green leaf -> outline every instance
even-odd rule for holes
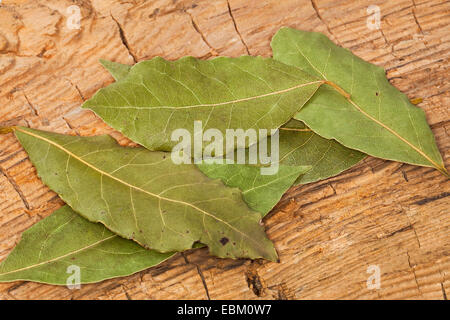
[[[22,238],[18,244],[4,261],[0,265],[0,282],[4,282],[22,280],[61,285],[66,285],[67,281],[71,274],[69,266],[80,267],[80,284],[97,282],[107,279],[129,275],[158,264],[171,257],[174,253],[161,253],[151,250],[147,250],[132,241],[124,239],[107,230],[104,226],[90,222],[76,214],[69,206],[64,206],[48,217],[42,220],[23,233]]]
[[[282,27],[272,39],[272,46],[274,58],[280,61],[297,67],[324,80],[328,84],[321,87],[310,101],[296,114],[295,118],[302,121],[315,132],[327,139],[333,139],[350,148],[362,151],[372,156],[424,166],[434,167],[444,174],[448,175],[430,129],[427,123],[423,110],[411,104],[407,97],[388,82],[383,69],[360,59],[346,49],[337,46],[325,36],[319,33],[302,31]]]
[[[322,138],[304,125],[301,121],[291,120],[280,128],[279,140],[280,164],[288,166],[309,166],[313,167],[304,174],[300,175],[295,182],[296,185],[314,182],[334,176],[351,167],[364,158],[365,154],[345,147],[334,140]],[[239,174],[240,168],[239,166],[233,166],[229,165],[225,168],[220,168],[220,165],[214,165],[205,171],[206,167],[200,168],[204,173],[210,177],[215,177],[215,170],[219,175],[226,185],[229,178]],[[116,80],[120,80],[126,77],[130,69],[129,65],[106,61],[102,61],[103,66],[111,73]],[[284,187],[277,190],[281,193],[280,197],[267,197],[267,193],[261,194],[260,199],[253,199],[251,203],[257,203],[269,199],[274,202],[259,210],[253,207],[247,202],[252,208],[264,214],[268,212],[267,208],[274,206],[284,192],[290,187]],[[233,186],[240,188],[241,190],[245,190],[245,181],[241,185],[239,180],[233,180]],[[267,175],[267,179],[277,179],[278,177]],[[268,144],[272,139],[268,136]]]
[[[215,179],[221,179],[227,186],[239,188],[242,191],[243,197],[249,207],[265,215],[271,210],[280,199],[287,189],[289,189],[299,176],[312,168],[309,166],[279,166],[277,173],[272,175],[260,175],[261,168],[256,166],[237,164],[214,164],[205,162],[197,165],[199,169],[209,177]]]
[[[0,266],[0,282],[5,281],[27,280],[52,284],[65,284],[68,277],[67,267],[74,264],[81,267],[81,284],[96,282],[111,278],[129,275],[156,265],[174,255],[174,253],[161,253],[157,251],[144,249],[131,240],[127,240],[115,235],[99,224],[91,223],[75,214],[70,207],[65,206],[24,233],[22,240],[14,250]],[[226,185],[238,187],[243,191],[243,198],[252,209],[261,212],[263,217],[267,214],[297,178],[296,185],[336,174],[357,162],[364,154],[344,147],[332,140],[326,140],[315,134],[299,121],[292,120],[280,131],[280,158],[283,164],[276,175],[260,175],[260,167],[248,165],[197,164],[199,168],[209,177],[222,179]],[[49,258],[36,259],[36,253],[45,247]],[[314,164],[312,169],[308,166],[296,166],[300,163]],[[99,250],[106,254],[99,259]],[[58,257],[50,255],[54,251],[59,253]],[[109,235],[114,237],[104,241]],[[78,237],[81,233],[85,237]]]
[[[121,79],[126,77],[130,71],[132,66],[115,62],[102,59],[100,59],[100,62],[103,66],[105,68],[110,72],[116,81],[118,81]]]
[[[155,250],[149,250],[139,246],[136,242],[119,237],[100,224],[90,222],[79,215],[68,206],[64,206],[23,233],[22,239],[5,261],[0,264],[0,282],[6,282],[22,280],[61,285],[65,285],[68,277],[67,267],[73,264],[81,268],[81,284],[93,283],[116,277],[127,276],[156,265],[172,257],[175,253],[161,253]],[[284,192],[289,188],[299,175],[311,168],[307,166],[293,167],[281,166],[277,175],[259,176],[260,168],[255,166],[239,165],[220,165],[200,164],[199,168],[210,177],[223,178],[225,185],[240,187],[245,190],[243,194],[244,199],[251,208],[260,212],[265,216],[279,200]],[[231,169],[231,173],[239,172],[239,176],[230,178],[226,171]],[[205,245],[195,242],[192,248],[199,248]],[[252,180],[256,187],[249,186]]]
[[[311,166],[311,170],[307,171],[304,175],[299,176],[295,183],[296,185],[319,181],[336,175],[356,164],[363,159],[366,155],[358,151],[347,148],[332,139],[326,139],[316,134],[308,128],[302,122],[295,120],[291,120],[280,129],[279,143],[280,149],[280,164],[286,166]]]
[[[287,172],[285,167],[293,167],[301,168],[305,166],[311,168],[292,181],[294,185],[305,184],[325,179],[336,175],[356,164],[363,159],[366,155],[358,151],[347,148],[343,146],[334,140],[322,138],[304,125],[301,121],[296,120],[292,120],[280,128],[279,139],[279,158],[278,162],[280,171],[276,175],[262,176],[257,178],[270,182],[276,183],[278,179],[284,175],[283,170]],[[211,164],[205,161],[202,165],[196,164],[206,175],[212,178],[220,178],[227,185],[238,187],[245,192],[249,182],[241,177],[241,171],[247,171],[250,180],[254,181],[253,174],[257,175],[262,167],[268,165],[263,165],[259,162],[254,165],[247,164],[241,165]],[[251,203],[260,203],[268,201],[273,207],[280,198],[283,193],[289,188],[287,177],[284,177],[284,181],[280,181],[278,193],[273,194],[273,197],[268,196],[275,191],[267,188],[254,194],[254,198],[250,204],[245,197],[244,198],[251,207]],[[268,137],[267,148],[271,150],[272,137]],[[247,147],[245,159],[249,159],[249,150]],[[263,213],[265,212],[257,209],[256,210]]]
[[[249,209],[243,200],[239,189],[225,187],[221,181],[209,179],[193,165],[175,165],[169,153],[148,151],[144,148],[130,148],[120,147],[110,136],[80,137],[63,135],[20,127],[15,127],[15,134],[29,155],[43,181],[77,212],[93,222],[100,222],[113,232],[125,238],[134,240],[143,246],[162,252],[181,251],[191,248],[193,243],[198,241],[208,245],[212,254],[222,257],[234,258],[238,257],[278,259],[272,243],[268,240],[260,223],[261,215]]]
[[[194,136],[194,121],[202,121],[203,131],[212,128],[219,130],[225,138],[227,129],[267,129],[269,136],[271,129],[276,129],[289,120],[314,93],[322,82],[296,68],[268,58],[243,56],[238,58],[221,57],[205,61],[190,57],[186,57],[176,61],[167,61],[159,57],[138,63],[131,68],[127,76],[123,78],[124,70],[104,64],[119,80],[105,88],[101,89],[89,100],[83,104],[83,108],[91,109],[108,124],[136,142],[152,150],[162,150],[169,151],[179,142],[170,140],[175,129],[186,129]],[[257,141],[247,141],[247,146]]]

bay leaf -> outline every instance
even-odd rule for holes
[[[311,166],[311,169],[299,176],[295,181],[294,185],[309,183],[325,179],[336,175],[351,167],[363,159],[366,155],[358,151],[347,148],[332,139],[325,139],[315,133],[300,121],[292,119],[280,128],[279,138],[280,164],[286,166]],[[200,168],[205,174],[211,177],[219,176],[226,185],[230,178],[240,174],[239,171],[248,169],[242,169],[238,166],[229,165],[225,168],[221,168],[220,165],[215,164],[208,167],[206,163]],[[119,63],[105,60],[101,60],[102,65],[111,73],[115,80],[119,80],[126,77],[130,69],[129,65]],[[278,196],[272,197],[267,197],[268,194],[259,190],[257,198],[252,199],[251,203],[260,203],[270,198],[273,202],[262,208],[254,209],[262,213],[267,213],[270,206],[273,207],[280,198]],[[233,186],[237,187],[242,190],[246,189],[244,180],[241,185],[240,180],[233,179]],[[289,188],[282,188],[277,190],[283,193]],[[267,137],[269,146],[272,137]],[[272,177],[268,175],[266,179]],[[278,198],[276,202],[272,200]]]
[[[366,155],[356,150],[349,149],[332,139],[325,139],[315,133],[300,121],[292,119],[280,129],[279,142],[280,153],[279,158],[280,164],[284,166],[311,166],[311,170],[298,177],[294,184],[304,184],[318,181],[332,177],[348,169],[356,164],[363,159]]]
[[[237,58],[220,57],[205,61],[189,57],[185,57],[176,61],[168,61],[158,57],[150,60],[140,62],[130,68],[128,73],[124,78],[122,69],[112,70],[113,76],[117,77],[118,81],[100,90],[90,99],[83,104],[83,108],[91,109],[108,124],[134,141],[151,150],[171,151],[178,141],[171,141],[171,135],[177,129],[186,129],[194,137],[194,121],[201,121],[203,130],[218,129],[225,138],[227,129],[266,129],[268,135],[294,116],[302,105],[306,103],[323,82],[295,67],[289,66],[269,58],[244,56]],[[117,68],[118,64],[102,62],[109,69]],[[256,143],[247,139],[246,146]]]
[[[204,162],[196,165],[207,176],[214,179],[221,179],[227,186],[239,188],[242,192],[245,202],[254,210],[258,211],[264,215],[270,211],[280,199],[283,195],[301,175],[312,168],[309,166],[279,166],[277,173],[272,175],[261,175],[261,168],[257,166],[238,164],[218,164]]]
[[[0,282],[7,282],[24,280],[57,285],[66,285],[68,277],[67,268],[72,265],[80,268],[80,284],[94,283],[112,278],[130,275],[157,265],[173,256],[175,252],[161,253],[155,250],[145,249],[135,242],[121,237],[113,233],[101,224],[90,222],[65,205],[24,232],[20,242],[0,265]],[[233,178],[224,180],[227,185],[233,185],[228,181],[236,181],[241,189],[247,184],[247,178],[258,182],[259,192],[255,193],[247,187],[248,193],[244,192],[244,199],[251,208],[260,212],[265,216],[279,200],[281,196],[292,184],[299,175],[311,168],[306,166],[295,167],[281,166],[278,175],[257,176],[260,170],[257,166],[237,165],[217,165],[219,170],[214,170],[216,165],[204,164],[198,167],[206,174],[211,170],[215,176],[232,166],[238,166],[236,169],[242,172],[243,181]],[[205,246],[197,242],[192,247],[199,248]],[[264,200],[260,194],[268,198]],[[262,183],[267,182],[267,187]]]
[[[154,266],[174,255],[176,253],[161,253],[157,251],[144,249],[134,242],[117,236],[100,243],[96,240],[113,234],[104,227],[77,216],[73,217],[75,213],[69,206],[65,206],[25,232],[21,242],[0,266],[0,282],[24,280],[55,284],[66,284],[67,276],[67,267],[72,264],[81,265],[81,284],[96,282],[111,278],[129,275]],[[239,165],[198,164],[199,169],[212,178],[221,178],[226,185],[235,186],[243,190],[244,199],[250,207],[265,216],[279,200],[282,195],[297,178],[296,184],[318,179],[322,175],[334,175],[350,166],[364,155],[356,151],[348,149],[331,140],[326,140],[315,134],[299,121],[291,120],[280,133],[280,150],[282,162],[288,165],[281,165],[278,174],[261,176],[259,166]],[[67,249],[59,257],[36,260],[37,248],[48,247],[48,253],[60,247]],[[316,164],[311,170],[306,166],[294,166],[298,163]],[[100,258],[96,248],[110,254]],[[124,251],[128,248],[134,248],[133,253],[125,256]],[[326,165],[321,165],[320,158],[332,160]],[[48,233],[55,241],[48,245]],[[324,156],[324,149],[331,150],[328,156]],[[83,238],[78,235],[86,233],[87,237]],[[257,189],[251,189],[255,183]],[[60,240],[64,232],[64,241]],[[32,239],[32,246],[28,239]],[[325,147],[331,143],[331,147]],[[38,224],[44,224],[43,228]]]
[[[337,46],[324,35],[316,32],[307,32],[283,27],[274,36],[271,43],[274,58],[284,63],[298,67],[306,72],[318,77],[328,84],[322,86],[308,103],[295,115],[295,119],[301,120],[316,133],[327,139],[334,139],[348,148],[355,149],[376,157],[418,165],[433,167],[448,176],[432,133],[426,121],[424,111],[410,103],[407,97],[390,84],[386,78],[384,69],[364,61],[353,54],[348,50]]]
[[[97,282],[112,278],[130,275],[157,265],[176,254],[174,253],[161,253],[155,250],[145,249],[132,240],[125,239],[114,234],[101,224],[91,222],[77,214],[67,204],[24,232],[20,242],[0,265],[0,282],[7,282],[23,280],[60,285],[65,285],[68,277],[67,269],[71,264],[80,268],[81,273],[80,284],[84,284]],[[203,164],[198,166],[206,174],[212,170],[214,176],[220,174],[219,170],[224,170],[233,166],[242,173],[243,180],[233,178],[224,180],[226,184],[231,186],[235,180],[242,191],[244,185],[248,185],[248,178],[257,186],[252,191],[249,186],[243,193],[245,202],[253,209],[260,212],[265,216],[279,200],[282,195],[292,184],[299,175],[311,168],[306,166],[295,167],[281,166],[278,175],[258,176],[260,168],[255,166],[225,165],[218,165],[218,171],[214,170],[216,165]],[[194,243],[193,248],[204,247],[199,243]],[[52,254],[57,251],[57,255]],[[258,188],[258,192],[254,192]]]
[[[177,165],[171,160],[170,153],[150,151],[142,147],[134,148],[121,147],[110,136],[81,137],[64,135],[15,126],[15,134],[30,157],[44,183],[59,194],[61,198],[77,212],[93,222],[100,222],[113,232],[125,238],[134,240],[143,246],[162,252],[181,251],[191,248],[193,243],[198,241],[207,245],[212,254],[221,257],[235,258],[239,257],[277,259],[277,255],[272,243],[268,240],[260,223],[261,215],[257,212],[250,210],[243,200],[239,189],[226,187],[220,180],[209,179],[194,165],[187,164]]]
[[[309,167],[310,169],[300,175],[293,182],[294,185],[304,184],[322,180],[336,175],[348,169],[363,159],[366,155],[356,150],[349,149],[332,139],[326,139],[321,137],[308,128],[300,121],[292,119],[280,129],[278,151],[279,149],[278,161],[270,166],[278,166],[280,170],[288,170],[284,167]],[[275,183],[278,177],[283,177],[283,173],[278,172],[277,177],[271,176],[262,176],[259,174],[261,167],[267,166],[260,163],[253,164],[238,164],[234,165],[220,164],[210,164],[208,161],[197,165],[206,175],[212,178],[220,178],[227,185],[239,188],[245,192],[249,182],[242,177],[242,172],[248,171],[247,177],[252,181],[254,180],[253,175],[258,175],[258,179],[262,180],[266,179]],[[268,200],[273,202],[272,206],[276,204],[275,198],[280,199],[281,196],[288,188],[279,189],[280,196],[273,194],[270,196],[273,191],[272,187],[267,189],[263,188],[253,195],[252,203],[257,202],[263,203]],[[272,149],[272,137],[267,137],[267,149]],[[249,159],[249,150],[247,147],[246,151],[245,159]],[[236,152],[233,157],[236,159]],[[223,169],[221,166],[227,166]]]
[[[131,70],[131,66],[126,64],[123,64],[103,59],[100,59],[100,62],[105,69],[109,71],[115,80],[118,81],[126,77],[130,71]]]
[[[130,275],[158,264],[170,258],[174,253],[162,253],[152,250],[146,250],[135,242],[119,237],[100,224],[90,222],[77,214],[68,206],[64,206],[56,211],[51,215],[40,221],[24,232],[20,241],[7,258],[0,265],[0,282],[6,282],[24,280],[59,285],[66,285],[71,274],[78,269],[80,273],[80,284],[84,284],[102,281],[106,279]]]

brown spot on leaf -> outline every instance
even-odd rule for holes
[[[229,241],[229,239],[225,237],[224,237],[220,239],[220,243],[223,245],[226,245]]]

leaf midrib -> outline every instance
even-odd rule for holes
[[[323,84],[324,80],[317,80],[319,81],[314,81],[297,85],[293,87],[264,94],[250,97],[244,98],[228,101],[217,103],[206,104],[202,104],[183,106],[151,106],[153,107],[145,106],[134,106],[130,105],[122,106],[98,105],[94,107],[102,107],[114,109],[143,109],[147,110],[162,109],[187,109],[201,107],[214,107],[218,106],[238,103],[248,101],[254,100],[270,96],[277,95],[292,91],[299,88],[319,83]]]
[[[76,250],[70,252],[58,257],[45,261],[32,265],[4,273],[0,273],[0,276],[3,276],[14,273],[27,270],[47,264],[49,264],[65,258],[91,248],[113,238],[118,237],[117,235],[113,235],[109,237],[108,237],[96,242],[89,245]]]
[[[253,191],[257,189],[269,186],[277,183],[285,178],[292,177],[290,176],[296,175],[296,177],[300,176],[301,174],[297,172],[293,172],[284,176],[280,176],[276,179],[274,179],[270,181],[267,183],[256,186],[252,186],[252,187],[244,191],[241,192],[244,194]]]
[[[188,206],[222,223],[227,226],[231,229],[240,234],[244,236],[256,244],[265,251],[264,247],[257,241],[225,221],[192,204],[183,201],[167,198],[138,187],[128,183],[122,180],[107,173],[84,160],[62,146],[46,138],[25,130],[23,130],[19,127],[15,127],[15,129],[21,132],[32,136],[36,138],[44,141],[58,148],[74,158],[102,175],[106,176],[116,181],[129,187],[157,198],[163,200],[180,204]]]
[[[350,104],[351,104],[359,111],[365,116],[384,128],[400,139],[402,141],[408,145],[427,160],[439,171],[443,174],[448,176],[448,172],[447,172],[446,168],[440,165],[433,160],[422,150],[414,145],[406,139],[401,136],[401,135],[391,128],[384,124],[380,121],[364,111],[363,109],[350,98],[347,98]]]
[[[423,157],[428,161],[439,171],[448,177],[448,173],[446,168],[440,165],[433,160],[421,149],[415,146],[409,141],[403,137],[393,129],[389,127],[380,121],[364,111],[358,104],[351,99],[351,95],[345,92],[342,88],[335,84],[330,81],[323,75],[325,82],[322,82],[328,84],[347,100],[349,103],[365,116],[387,130],[409,146]],[[315,68],[313,64],[307,59],[306,59],[311,66]],[[306,58],[300,50],[299,52]]]
[[[298,52],[304,57],[308,64],[320,74],[325,81],[323,82],[331,86],[359,111],[365,116],[387,130],[393,134],[409,146],[423,157],[433,165],[436,169],[442,173],[447,176],[449,175],[445,167],[441,166],[433,160],[422,150],[414,145],[394,130],[364,111],[364,110],[351,99],[351,95],[345,92],[341,87],[334,83],[328,80],[324,73],[326,68],[322,72],[316,68],[316,67],[307,57],[301,50],[295,42]]]

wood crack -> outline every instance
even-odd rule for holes
[[[417,276],[415,270],[415,266],[412,266],[412,265],[410,261],[410,256],[408,251],[407,250],[406,254],[408,258],[408,264],[410,268],[412,271],[417,289],[421,296],[423,295],[423,294],[418,283]]]
[[[21,199],[24,205],[27,210],[30,210],[30,206],[25,196],[22,191],[18,185],[6,171],[1,166],[0,169],[0,173],[2,173],[2,174],[12,186]]]
[[[123,29],[119,22],[116,20],[112,14],[110,14],[110,15],[112,19],[116,24],[119,30],[120,39],[127,50],[130,56],[133,58],[135,64],[136,63],[139,61],[135,55],[132,51],[128,41],[126,37]]]
[[[339,45],[341,45],[341,44],[338,39],[334,34],[331,29],[325,21],[321,15],[318,8],[316,3],[315,0],[311,0],[311,4],[316,14],[316,15],[320,21],[324,24],[327,29],[327,30],[334,38]]]
[[[228,12],[232,20],[234,27],[235,30],[240,39],[241,42],[245,48],[246,51],[249,56],[250,54],[250,53],[249,49],[240,32],[237,26],[237,24],[232,12],[232,10],[228,0],[227,1]]]
[[[64,116],[62,118],[63,120],[66,124],[69,129],[76,133],[76,135],[80,136],[80,134],[76,128],[77,127],[75,127],[71,124],[70,123]]]
[[[401,170],[403,178],[406,182],[409,182],[406,172],[403,170]]]
[[[39,113],[38,111],[30,101],[25,92],[24,90],[23,93],[23,94],[27,102],[30,109],[33,114],[34,115],[39,117]]]
[[[438,195],[426,198],[423,199],[418,201],[414,202],[414,204],[421,205],[427,204],[427,203],[435,201],[446,197],[450,196],[450,192],[445,192]]]
[[[442,282],[440,284],[442,292],[443,298],[444,300],[448,300],[445,290],[445,289]]]
[[[209,292],[206,281],[204,276],[199,265],[195,263],[189,261],[187,257],[184,252],[181,252],[181,254],[185,261],[187,265],[191,264],[192,265],[196,268],[198,274],[201,279],[203,286],[205,290],[205,294],[206,294],[208,300],[211,300]]]
[[[128,294],[128,289],[125,285],[121,285],[121,288],[125,295],[128,301],[129,300],[133,300],[129,293]]]
[[[69,79],[67,79],[71,86],[74,87],[74,88],[77,92],[83,102],[87,100],[85,98],[78,86],[75,84]]]
[[[415,235],[418,245],[419,248],[421,248],[421,244],[417,233],[415,227],[414,229],[413,223],[412,225],[410,221],[410,225]]]
[[[209,47],[211,56],[217,56],[219,55],[217,51],[208,41],[196,22],[192,14],[186,10],[183,10],[189,17],[192,25],[194,29],[200,36],[203,42]]]
[[[412,12],[412,13],[414,20],[418,27],[421,34],[423,35],[424,33],[422,27],[421,27],[417,18],[415,10],[416,10],[416,5],[414,0],[412,0],[413,5]]]

